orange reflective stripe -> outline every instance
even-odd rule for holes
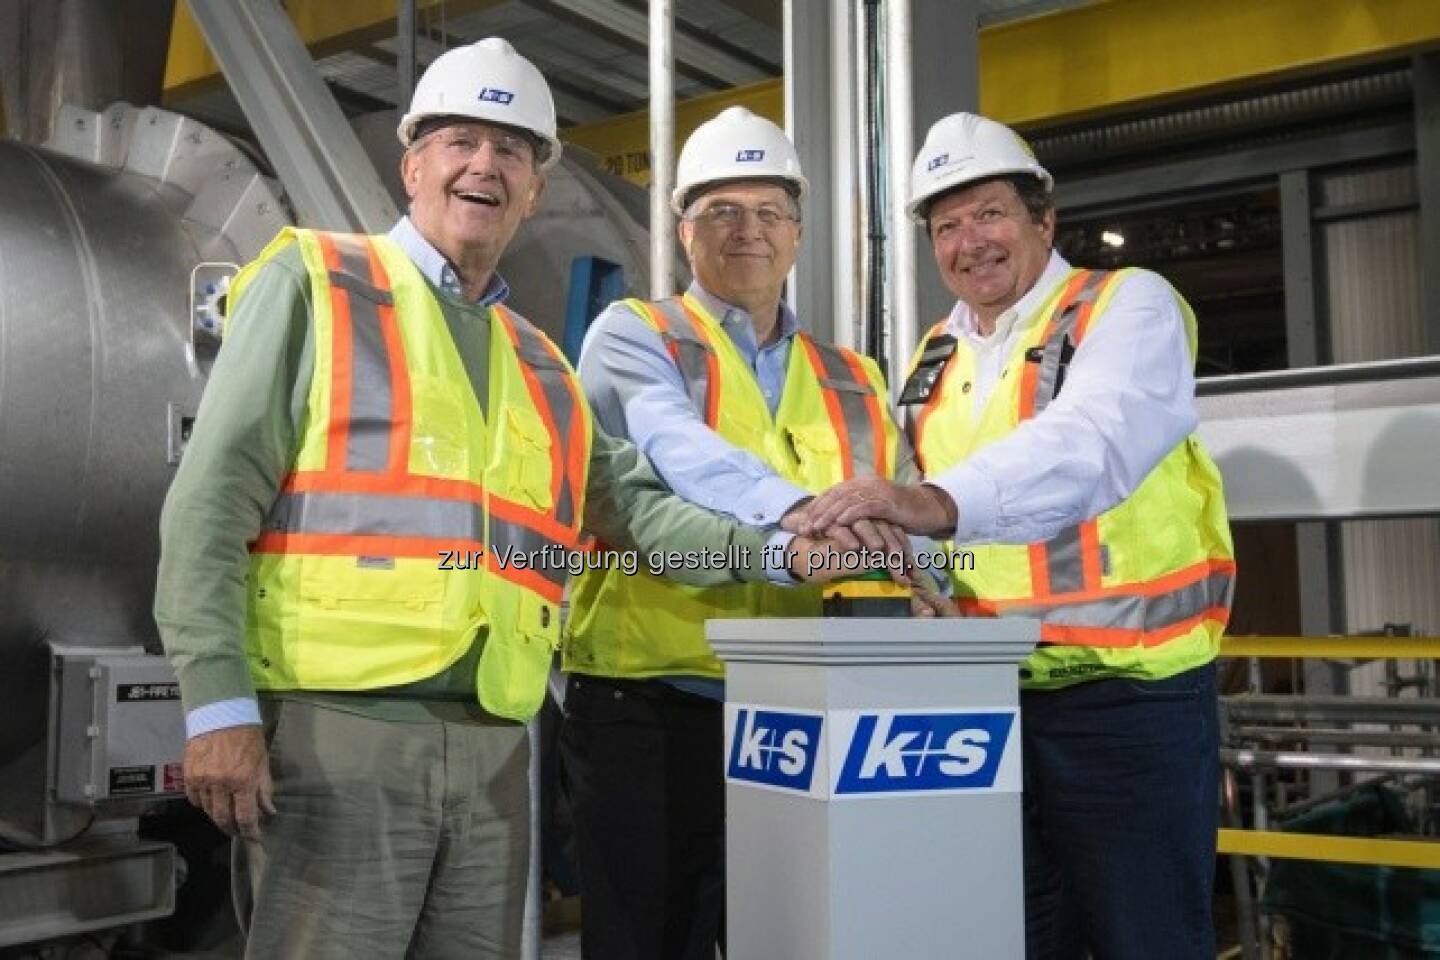
[[[1094,517],[1079,525],[1080,554],[1083,573],[1084,590],[1096,590],[1102,587],[1103,568],[1098,531],[1098,522]]]
[[[891,475],[893,467],[888,458],[884,425],[879,399],[875,393],[869,393],[864,396],[864,401],[871,427],[873,456],[873,469],[876,476],[887,477]],[[858,356],[850,351],[841,350],[841,355],[851,370],[857,383],[869,386],[870,381]]]
[[[642,307],[661,336],[663,342],[673,361],[680,367],[681,363],[678,345],[673,335],[668,321],[663,312],[650,302],[642,302]]]
[[[1196,627],[1206,622],[1213,622],[1222,627],[1228,622],[1229,609],[1225,607],[1213,607],[1189,618],[1159,629],[1149,631],[1119,628],[1087,627],[1044,622],[1040,628],[1040,638],[1042,642],[1058,645],[1075,645],[1101,648],[1154,647],[1188,633]]]
[[[340,470],[344,468],[348,438],[352,381],[352,335],[348,292],[334,284],[330,284],[332,335],[330,417],[327,439],[326,465],[329,470]],[[316,234],[328,272],[343,270],[341,259],[333,238],[330,234],[322,232]]]
[[[408,474],[401,476],[363,472],[301,472],[288,475],[282,484],[281,492],[325,492],[393,495],[469,501],[478,504],[483,503],[485,495],[484,487],[469,481]]]
[[[956,365],[952,354],[934,388],[919,413],[915,417],[910,439],[917,463],[922,473],[927,475],[930,471],[924,461],[923,432],[932,414],[938,409],[941,397],[945,392]],[[944,332],[948,320],[942,319],[928,333],[924,341],[927,346],[930,339]]]
[[[567,547],[575,545],[578,541],[578,533],[576,529],[562,524],[549,515],[500,497],[492,496],[489,500],[490,513],[495,517],[509,523],[528,528],[548,539]]]
[[[705,423],[712,429],[717,429],[721,386],[718,357],[715,346],[703,322],[682,296],[677,298],[697,337],[708,349],[706,357],[707,373],[707,391],[705,415]]]
[[[554,416],[544,390],[533,370],[520,356],[521,346],[514,319],[506,308],[497,304],[493,308],[517,355],[517,362],[522,372],[531,400],[551,438],[550,450],[551,468],[551,491],[552,503],[559,503],[561,487],[565,480],[565,472],[562,457],[562,440],[556,427]]]
[[[518,586],[538,594],[553,604],[559,605],[563,599],[564,587],[550,581],[537,571],[529,569],[522,569],[510,564],[501,567],[496,552],[487,550],[485,554],[487,570],[498,577]]]
[[[1031,543],[1027,548],[1032,584],[1031,592],[1035,599],[1048,599],[1051,591],[1049,574],[1048,553],[1043,543]]]
[[[825,386],[825,382],[829,379],[822,359],[815,344],[808,335],[798,334],[795,338],[802,346],[820,387],[832,428],[838,440],[842,470],[842,479],[847,480],[853,478],[855,472],[854,463],[847,425],[839,398],[834,389]]]

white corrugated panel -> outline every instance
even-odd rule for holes
[[[1334,363],[1346,363],[1414,356],[1425,353],[1423,320],[1420,313],[1417,253],[1418,217],[1414,210],[1328,224],[1323,229]],[[1378,631],[1387,623],[1408,624],[1416,634],[1440,635],[1440,518],[1345,522],[1342,526],[1342,551],[1348,632]],[[1321,194],[1325,206],[1404,201],[1415,197],[1413,165],[1332,176],[1323,180]],[[1383,695],[1384,664],[1376,663],[1357,669],[1352,676],[1352,692],[1361,695]],[[1412,665],[1404,663],[1401,673],[1409,673]]]

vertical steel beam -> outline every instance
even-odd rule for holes
[[[857,161],[855,7],[849,0],[784,0],[784,110],[787,133],[794,142],[811,189],[805,203],[804,237],[790,285],[790,300],[802,325],[818,337],[851,347],[860,342],[856,328],[860,315],[857,253],[860,240],[855,191]]]
[[[1440,53],[1429,52],[1413,57],[1414,112],[1416,147],[1416,174],[1420,205],[1420,232],[1418,248],[1421,284],[1421,306],[1427,353],[1440,354],[1440,271],[1435,270],[1440,261]]]
[[[273,163],[303,225],[328,229],[372,233],[387,230],[398,216],[397,209],[282,8],[273,0],[188,0],[192,14],[266,154]]]
[[[416,74],[416,7],[415,0],[398,0],[397,7],[397,105],[402,115],[407,111],[412,100]]]
[[[670,196],[675,184],[675,109],[674,88],[675,66],[673,46],[674,24],[674,0],[649,0],[649,19],[650,156],[651,160],[650,205],[650,294],[653,300],[668,297],[674,292],[675,225],[670,205]]]
[[[886,73],[887,101],[886,106],[889,147],[886,159],[890,216],[889,265],[890,295],[887,299],[891,320],[888,354],[890,384],[895,391],[902,383],[920,331],[948,313],[954,299],[943,285],[930,257],[928,240],[922,240],[904,213],[914,155],[930,126],[941,117],[960,110],[974,111],[979,109],[978,0],[952,0],[946,3],[887,0]]]
[[[1297,168],[1279,175],[1282,237],[1282,256],[1288,364],[1293,368],[1317,366],[1330,363],[1328,326],[1322,291],[1323,270],[1312,212],[1315,206],[1310,170]],[[1298,522],[1295,526],[1301,635],[1324,636],[1344,630],[1343,568],[1341,562],[1341,529],[1336,522]],[[1334,668],[1326,661],[1308,660],[1302,665],[1306,693],[1310,695],[1340,693]],[[1314,771],[1310,780],[1312,796],[1334,791],[1340,783],[1335,772]]]

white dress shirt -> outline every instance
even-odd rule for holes
[[[1172,448],[1196,428],[1193,364],[1178,295],[1160,275],[1139,269],[1118,280],[1100,322],[1092,324],[1070,362],[1061,393],[1040,414],[957,465],[926,480],[950,494],[958,507],[957,543],[1026,543],[1043,541],[1124,501]],[[977,412],[987,402],[1018,341],[1034,324],[1048,321],[1039,309],[1073,268],[1055,252],[1030,292],[998,318],[992,336],[981,337],[974,311],[958,301],[947,320],[946,331],[973,348],[977,366],[973,392]]]

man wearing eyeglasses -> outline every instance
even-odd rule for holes
[[[803,331],[781,294],[802,238],[801,205],[807,186],[794,147],[781,129],[741,107],[731,107],[698,128],[681,149],[672,204],[694,280],[684,295],[654,302],[623,300],[608,307],[587,334],[578,372],[600,426],[634,441],[673,490],[690,501],[756,525],[774,524],[811,495],[852,476],[890,477],[911,458],[890,416],[884,378],[872,359],[816,341]],[[563,770],[574,813],[583,909],[582,954],[593,960],[711,960],[724,935],[723,668],[706,643],[703,624],[713,618],[820,615],[819,591],[763,585],[695,589],[665,577],[594,571],[574,583],[564,665],[570,676],[561,742]],[[866,521],[856,539],[903,553],[908,545],[896,529]]]

